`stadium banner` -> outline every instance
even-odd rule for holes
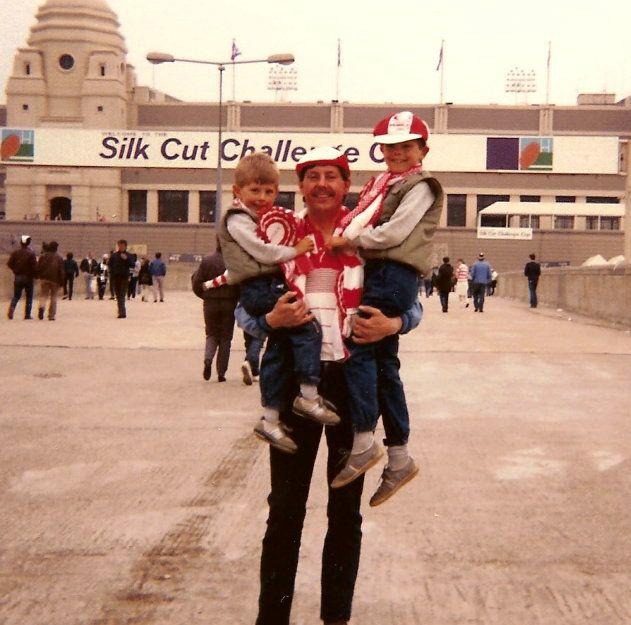
[[[520,240],[532,240],[533,236],[532,228],[499,227],[498,227],[478,227],[477,232],[477,239],[497,239]]]
[[[61,128],[1,128],[1,162],[6,164],[65,167],[130,167],[215,169],[217,162],[217,133],[213,131],[203,132],[139,130],[100,130]],[[432,171],[455,172],[478,172],[507,171],[523,173],[619,174],[619,150],[617,137],[532,137],[528,136],[500,137],[464,134],[433,134],[429,140],[430,151],[424,162],[424,167]],[[257,150],[267,152],[283,170],[293,169],[300,158],[314,146],[335,146],[346,153],[352,170],[379,171],[383,169],[383,157],[379,146],[370,134],[297,133],[285,132],[267,133],[225,132],[222,141],[222,168],[234,168],[242,157]]]

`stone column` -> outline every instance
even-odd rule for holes
[[[627,140],[626,145],[625,158],[626,172],[625,201],[624,239],[624,254],[626,263],[631,265],[631,140]]]
[[[200,196],[199,191],[193,190],[189,191],[188,198],[188,223],[199,223],[200,200]]]
[[[468,193],[466,197],[466,227],[471,228],[477,228],[477,195],[473,193]]]
[[[46,185],[33,185],[31,188],[31,212],[37,215],[39,220],[44,220],[46,215],[49,214],[49,207],[47,206],[46,189]]]
[[[158,191],[149,189],[147,193],[147,223],[158,223]]]

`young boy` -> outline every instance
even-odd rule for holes
[[[409,112],[405,111],[382,119],[375,127],[373,133],[382,150],[388,171],[370,180],[362,191],[358,207],[343,220],[338,235],[331,240],[332,248],[357,247],[366,260],[362,305],[377,308],[387,316],[397,317],[410,308],[418,297],[419,276],[430,272],[431,241],[440,217],[443,195],[440,183],[427,172],[422,171],[421,163],[427,152],[428,127],[423,120]],[[383,414],[388,460],[379,487],[369,502],[372,507],[384,502],[418,473],[418,467],[408,452],[409,417],[402,383],[399,376],[398,339],[396,334],[373,344],[361,345],[348,341],[348,347],[351,354],[345,368],[350,396],[351,414],[355,433],[352,451],[345,466],[332,482],[332,487],[339,488],[351,482],[378,462],[383,453],[373,438],[379,413]]]
[[[308,236],[299,240],[300,222],[286,211],[272,206],[278,192],[279,174],[275,162],[266,153],[254,153],[243,158],[236,167],[233,191],[236,200],[223,219],[219,233],[224,260],[227,268],[227,283],[241,283],[241,305],[252,317],[259,317],[271,311],[279,297],[289,290],[285,278],[290,277],[296,268],[295,258],[314,249],[313,241]],[[264,357],[260,372],[260,380],[263,415],[253,430],[256,436],[284,452],[295,453],[298,447],[287,434],[279,420],[279,413],[289,394],[288,379],[293,368],[300,383],[300,392],[292,406],[294,413],[326,425],[337,425],[340,420],[333,407],[319,395],[317,389],[320,373],[321,331],[316,321],[295,328],[278,330],[284,341],[275,341],[273,353],[268,349]],[[271,243],[265,236],[260,223],[262,219],[274,224],[275,232],[282,231],[281,244]]]

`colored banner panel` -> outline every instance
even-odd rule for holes
[[[486,148],[486,170],[521,171],[553,171],[553,139],[549,137],[488,137]]]
[[[1,139],[0,152],[1,160],[5,162],[33,162],[35,154],[34,151],[34,130],[11,129],[3,128],[1,134]]]

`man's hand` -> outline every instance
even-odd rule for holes
[[[331,236],[327,243],[327,249],[332,251],[349,252],[353,252],[355,248],[349,240],[343,237],[339,236]]]
[[[309,312],[303,299],[296,299],[297,292],[289,291],[281,296],[277,301],[273,309],[265,317],[267,324],[273,329],[293,327],[297,327],[314,319],[313,315]]]
[[[313,251],[315,247],[314,243],[310,237],[305,237],[297,243],[294,247],[297,256],[301,255],[305,253]]]
[[[402,326],[402,321],[400,317],[391,318],[384,315],[379,309],[369,306],[360,306],[359,310],[368,315],[367,319],[356,315],[353,330],[353,342],[360,344],[367,344],[376,342],[388,336],[398,333]]]

